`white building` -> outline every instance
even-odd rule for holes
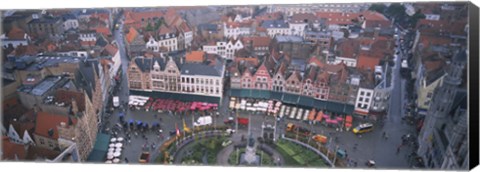
[[[224,62],[220,59],[216,59],[215,65],[208,65],[201,63],[187,63],[182,65],[181,74],[181,92],[183,93],[197,95],[223,98],[223,82],[225,70],[225,66]]]
[[[367,114],[369,111],[374,93],[374,91],[375,90],[371,89],[360,87],[358,91],[357,96],[355,103],[355,111]]]
[[[146,48],[151,50],[155,52],[159,52],[162,46],[163,47],[164,47],[166,51],[170,52],[173,51],[177,51],[178,49],[178,41],[177,36],[173,33],[168,33],[160,36],[156,39],[152,36],[150,36],[149,40],[146,44]]]
[[[63,19],[63,24],[64,30],[75,29],[77,29],[79,27],[79,23],[77,18],[73,15],[67,14],[62,17]]]
[[[336,64],[345,63],[347,66],[352,67],[356,67],[357,61],[355,58],[345,57],[336,56],[334,61],[333,62],[329,61],[327,61],[327,64],[331,64],[336,65]]]
[[[23,136],[22,138],[14,128],[12,124],[10,124],[9,129],[7,135],[11,141],[17,144],[35,144],[35,143],[31,137],[27,130],[23,131]],[[21,130],[20,132],[22,132]]]
[[[225,21],[223,25],[224,36],[228,38],[232,38],[236,39],[241,35],[249,35],[253,33],[252,24],[251,22],[233,22],[225,23]]]
[[[264,20],[261,26],[267,30],[267,34],[271,37],[273,38],[274,37],[277,35],[291,35],[291,28],[289,27],[289,23],[288,23],[283,20],[266,20],[265,22]]]
[[[79,38],[80,40],[85,42],[89,42],[93,41],[93,42],[97,41],[96,34],[96,32],[94,31],[84,31],[79,33]]]
[[[204,45],[202,50],[209,54],[216,54],[222,57],[223,58],[231,60],[234,60],[234,55],[236,51],[241,49],[245,47],[244,46],[240,39],[236,40],[232,40],[232,39],[227,42],[223,41],[216,42],[216,44],[214,45]]]

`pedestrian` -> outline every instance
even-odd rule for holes
[[[385,138],[386,134],[386,132],[384,130],[382,137]]]
[[[129,161],[125,156],[124,161],[125,159],[125,163],[129,163]]]

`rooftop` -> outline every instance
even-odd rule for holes
[[[35,133],[38,135],[45,137],[54,139],[58,139],[59,137],[57,127],[63,123],[66,125],[69,125],[69,117],[64,115],[58,115],[45,112],[38,112],[37,115]],[[74,124],[76,123],[76,119],[74,118],[73,117],[72,122]]]
[[[214,66],[213,66],[206,63],[187,63],[182,65],[181,72],[182,75],[195,75],[212,76],[221,77],[223,74],[223,70],[225,67],[223,63],[218,59],[217,58]]]
[[[204,58],[205,52],[203,51],[191,51],[186,54],[186,61],[187,63],[192,62],[200,63],[204,61],[205,57]]]
[[[56,85],[60,83],[60,82],[63,78],[60,76],[54,77],[56,76],[52,76],[50,77],[46,77],[45,79],[35,86],[30,90],[24,90],[26,91],[33,95],[37,96],[41,96],[56,86]]]
[[[261,27],[269,29],[270,28],[289,28],[289,27],[288,23],[283,20],[266,20],[262,23]]]
[[[30,71],[34,71],[41,70],[42,68],[54,66],[58,65],[60,63],[78,63],[80,62],[82,58],[77,57],[65,56],[36,56],[38,57],[33,57],[37,61],[31,65],[26,68],[26,70]]]
[[[298,36],[276,36],[275,38],[277,42],[293,42],[297,43],[304,42],[304,39],[302,37]]]

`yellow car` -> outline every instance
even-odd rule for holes
[[[369,123],[364,123],[366,124],[362,124],[356,127],[352,130],[354,134],[359,134],[369,132],[373,130],[373,124]]]

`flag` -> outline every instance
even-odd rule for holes
[[[180,136],[180,131],[178,127],[177,123],[175,124],[176,130],[176,135],[179,136]]]
[[[184,118],[183,120],[183,128],[184,132],[190,132],[190,130],[187,126]]]

